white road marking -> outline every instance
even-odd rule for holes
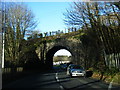
[[[108,90],[111,90],[113,81],[114,80],[113,78],[109,85]]]
[[[58,77],[56,75],[56,80],[58,80]]]
[[[61,82],[60,81],[58,77],[58,73],[56,73],[56,78],[57,82]],[[63,90],[64,90],[63,86],[61,85],[60,84],[60,89]]]
[[[59,73],[56,73],[56,77],[58,74]]]
[[[63,86],[60,86],[61,90],[64,90]]]
[[[57,82],[59,82],[58,75],[58,73],[56,73],[56,78]]]
[[[59,82],[59,79],[57,79],[57,82]]]

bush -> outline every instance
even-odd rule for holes
[[[111,75],[112,77],[117,73],[119,72],[119,69],[114,68],[116,67],[111,67],[110,69],[108,68],[106,69],[105,74],[106,75]]]

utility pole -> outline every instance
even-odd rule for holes
[[[3,20],[2,33],[2,68],[4,68],[4,57],[5,57],[4,53],[5,49],[4,51],[5,38],[4,39],[5,35],[5,31],[6,27],[5,29],[6,25],[6,21],[5,23],[6,19],[5,21],[6,17],[6,8],[5,10],[6,7],[5,2],[1,5],[3,5]]]
[[[3,44],[2,49],[2,68],[4,68],[4,32],[2,37],[3,41],[2,39],[2,46]]]

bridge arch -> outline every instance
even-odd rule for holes
[[[53,65],[53,59],[54,55],[57,51],[61,49],[65,49],[69,51],[73,57],[74,55],[74,53],[68,48],[70,47],[60,46],[62,45],[59,45],[55,46],[50,49],[49,50],[46,54],[46,59],[45,63],[48,69],[52,69]]]

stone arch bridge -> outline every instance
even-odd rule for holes
[[[80,39],[78,39],[70,37],[71,38],[57,38],[51,41],[45,41],[42,46],[38,46],[36,50],[36,52],[40,60],[45,64],[47,68],[52,68],[53,66],[53,57],[56,52],[61,49],[65,49],[69,51],[70,52],[72,56],[71,58],[71,62],[76,63],[74,64],[82,63],[79,61],[82,61],[83,57],[82,59],[83,54],[81,49],[82,47],[81,48],[81,43]]]

